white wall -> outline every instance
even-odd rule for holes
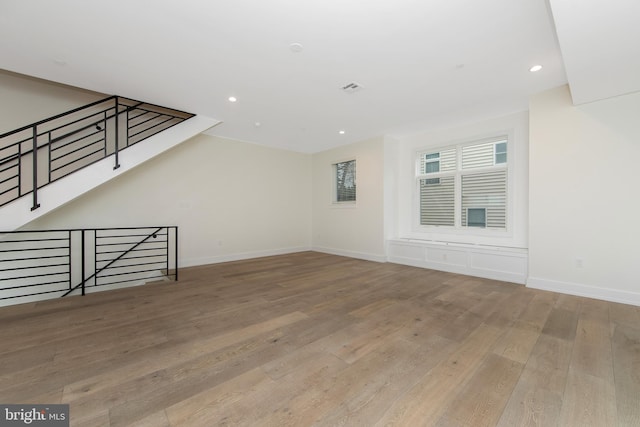
[[[529,132],[527,112],[521,112],[468,125],[445,129],[441,129],[399,138],[395,146],[396,154],[387,157],[394,162],[398,180],[397,191],[397,213],[389,226],[392,230],[389,234],[397,238],[408,238],[437,241],[501,246],[515,248],[527,248],[528,180],[528,140]],[[473,230],[455,231],[432,228],[427,231],[419,227],[417,223],[418,201],[416,197],[415,162],[417,152],[432,147],[440,147],[499,135],[509,133],[510,138],[509,153],[509,190],[513,201],[508,212],[508,232],[497,232],[489,230]]]
[[[6,71],[0,69],[0,134],[19,128],[67,111],[107,97],[105,95],[17,74]]]
[[[397,247],[408,263],[445,269],[453,268],[442,260],[442,251],[460,252],[460,244],[477,243],[517,249],[493,253],[525,264],[528,246],[528,286],[640,305],[640,265],[636,240],[640,237],[640,199],[635,188],[640,182],[640,93],[574,107],[566,85],[531,97],[530,111],[450,129],[442,129],[391,140],[381,137],[311,155],[284,151],[201,135],[127,173],[29,225],[31,229],[42,228],[172,225],[180,226],[180,265],[193,265],[310,249],[384,262],[386,239],[410,238],[449,242],[454,246],[436,247],[434,242],[414,248]],[[479,138],[508,130],[514,137],[515,174],[513,181],[514,200],[510,232],[503,237],[423,232],[414,228],[414,161],[415,151]],[[0,133],[101,98],[101,95],[0,71]],[[332,164],[351,159],[357,159],[357,203],[352,206],[337,206],[332,203]],[[460,262],[461,273],[474,266]]]
[[[378,261],[385,261],[384,233],[384,138],[376,138],[313,154],[313,184],[312,191],[313,197],[312,242],[314,250]],[[356,159],[356,170],[357,200],[355,204],[339,205],[332,203],[333,195],[333,163]]]
[[[385,135],[384,142],[384,237],[386,241],[398,237],[398,230],[399,196],[399,185],[400,164],[399,160],[400,150],[400,144],[398,140]]]
[[[181,266],[195,265],[310,249],[311,211],[311,155],[280,150],[204,135],[199,135],[49,214],[27,226],[31,229],[49,229],[54,228],[165,225],[178,225],[180,237],[179,253]]]
[[[628,95],[573,107],[568,87],[564,86],[531,97],[530,105],[530,185],[529,286],[627,303],[640,305],[640,251],[637,246],[640,235],[640,199],[637,188],[640,183],[640,93]]]

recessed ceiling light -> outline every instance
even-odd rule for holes
[[[344,135],[345,133],[345,131],[344,130],[340,130],[339,133],[339,134]]]
[[[237,100],[237,98],[233,96],[231,96],[227,99],[231,102],[236,102]]]
[[[257,121],[255,123],[254,121],[254,126],[257,128],[261,126],[261,122]]]
[[[544,67],[541,65],[534,65],[528,70],[531,72],[535,72],[539,71]]]
[[[291,43],[289,47],[292,52],[294,53],[298,53],[302,51],[303,49],[303,45],[299,43]]]

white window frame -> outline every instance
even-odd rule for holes
[[[421,234],[432,235],[473,235],[491,237],[508,237],[513,235],[513,224],[514,200],[513,194],[515,147],[513,130],[505,130],[474,138],[470,138],[441,145],[423,147],[415,151],[415,166],[413,206],[413,231]],[[506,212],[505,229],[462,226],[462,176],[506,169],[507,169]],[[422,225],[420,221],[420,179],[440,178],[444,176],[454,176],[455,186],[454,226]],[[432,153],[445,151],[452,148],[456,148],[456,171],[452,171],[420,174],[420,155],[426,155]],[[468,146],[494,142],[493,153],[493,165],[476,169],[462,169],[462,148]],[[506,163],[495,163],[496,157],[496,145],[506,140],[507,146]]]

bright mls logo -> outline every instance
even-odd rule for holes
[[[69,405],[27,405],[5,404],[0,404],[0,426],[27,426],[50,427],[69,427]]]

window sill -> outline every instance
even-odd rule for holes
[[[355,202],[332,202],[330,206],[330,208],[341,209],[352,209],[357,208],[357,202],[353,201]]]

